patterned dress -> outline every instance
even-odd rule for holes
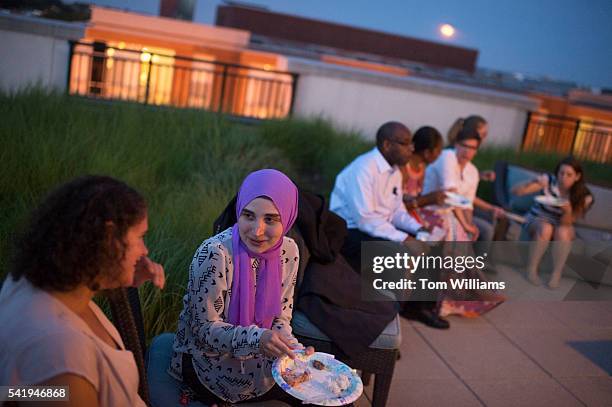
[[[226,322],[232,295],[231,291],[234,269],[232,258],[232,232],[230,228],[204,241],[197,250],[190,265],[187,292],[183,299],[184,308],[179,317],[178,326],[173,349],[173,357],[168,372],[178,380],[182,380],[182,354],[189,354],[193,361],[193,367],[202,385],[223,400],[233,403],[250,399],[262,395],[272,388],[275,383],[271,374],[271,365],[274,360],[259,353],[259,345],[260,337],[266,329],[253,325],[244,327],[230,324]],[[299,262],[299,255],[297,246],[291,238],[284,237],[281,252],[282,284],[281,315],[275,318],[271,328],[290,338],[294,343],[298,342],[292,335],[290,323],[293,309],[293,297]],[[255,258],[252,262],[253,281],[256,281],[259,263]]]
[[[417,170],[413,169],[409,162],[400,168],[402,173],[402,182],[403,194],[413,198],[421,195],[423,188],[423,184],[425,176],[425,165],[421,164]],[[443,218],[436,213],[434,209],[423,207],[413,208],[408,209],[409,214],[419,221],[425,228],[432,228],[436,226],[443,229],[446,229]]]

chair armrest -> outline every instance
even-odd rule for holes
[[[497,161],[494,168],[496,176],[494,183],[493,199],[493,203],[507,210],[509,209],[509,197],[507,193],[506,187],[507,181],[507,171],[508,163],[504,161]]]
[[[119,333],[127,349],[133,353],[139,373],[139,395],[147,405],[150,405],[148,387],[144,357],[144,332],[137,288],[118,288],[105,293],[110,305],[113,322]],[[135,318],[135,312],[137,312],[137,316]],[[138,324],[142,327],[139,329]]]

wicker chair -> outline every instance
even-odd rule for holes
[[[157,407],[183,406],[180,401],[183,385],[166,373],[172,353],[173,333],[164,333],[154,338],[148,350],[145,346],[144,328],[139,297],[137,288],[120,288],[106,292],[106,296],[110,304],[113,323],[119,332],[127,349],[133,352],[139,373],[139,394],[148,406]],[[195,401],[190,401],[188,407],[206,407],[202,403]]]
[[[113,323],[119,332],[126,348],[132,352],[138,368],[138,375],[140,379],[138,386],[138,393],[145,403],[150,407],[151,403],[149,397],[149,389],[144,358],[146,351],[146,347],[144,337],[144,325],[142,319],[142,311],[140,307],[140,299],[138,296],[138,289],[134,288],[118,288],[118,289],[107,291],[106,296],[110,304]]]
[[[139,297],[137,288],[119,288],[107,292],[106,297],[109,302],[111,310],[113,323],[117,329],[127,349],[131,351],[134,355],[139,374],[139,395],[148,406],[152,406],[149,396],[149,392],[145,362],[146,347],[144,337],[144,328]]]

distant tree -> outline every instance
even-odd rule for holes
[[[86,21],[90,19],[91,13],[89,4],[79,2],[67,4],[60,0],[0,0],[0,8],[22,13],[27,12],[46,18],[68,21]]]

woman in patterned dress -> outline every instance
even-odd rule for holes
[[[293,336],[290,325],[299,260],[298,245],[290,238],[285,236],[295,221],[298,209],[298,190],[290,179],[277,170],[266,169],[254,172],[246,177],[238,193],[236,209],[237,221],[234,226],[204,241],[197,250],[190,265],[187,292],[183,299],[184,307],[180,315],[169,374],[189,385],[199,400],[212,405],[277,399],[296,405],[302,403],[276,386],[271,373],[271,366],[275,358],[286,355],[294,357],[292,350],[301,346]],[[315,352],[309,346],[307,353]]]
[[[430,231],[436,226],[444,230],[443,218],[439,216],[436,212],[426,206],[437,205],[443,205],[446,196],[443,190],[433,191],[427,194],[422,194],[425,175],[425,168],[437,159],[441,152],[443,144],[443,139],[440,133],[433,127],[425,126],[418,129],[413,136],[414,151],[406,165],[400,167],[402,174],[402,185],[404,202],[409,213]]]

